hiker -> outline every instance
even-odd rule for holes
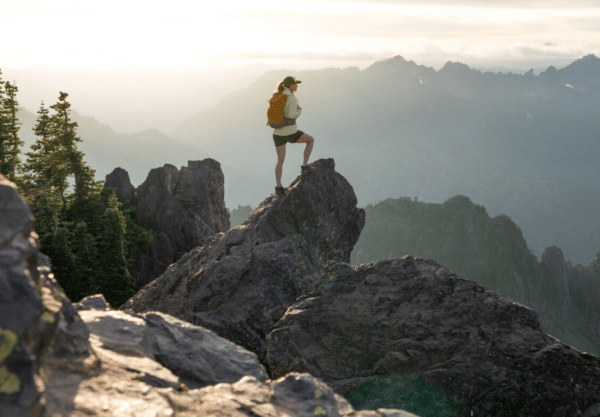
[[[286,143],[305,143],[304,156],[303,163],[300,170],[302,174],[309,172],[315,171],[315,168],[308,166],[308,161],[313,148],[314,138],[298,129],[296,123],[296,119],[300,116],[302,111],[294,94],[301,82],[294,77],[288,76],[278,85],[277,90],[273,95],[271,101],[275,99],[277,95],[285,94],[287,97],[283,111],[283,127],[273,128],[273,137],[278,158],[275,170],[276,182],[276,186],[275,190],[277,194],[282,194],[285,190],[281,183],[282,169],[286,153]]]

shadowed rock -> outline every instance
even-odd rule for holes
[[[350,253],[364,224],[364,211],[356,207],[357,200],[350,184],[339,174],[335,172],[333,159],[313,162],[316,171],[299,177],[284,195],[271,195],[256,209],[242,225],[225,233],[213,236],[203,247],[193,249],[157,279],[141,290],[121,308],[138,312],[155,310],[164,312],[194,324],[202,325],[258,354],[261,361],[265,359],[266,347],[264,340],[274,322],[297,297],[313,290],[325,264],[330,260],[349,261]]]
[[[591,411],[600,404],[600,362],[597,357],[578,351],[542,331],[536,313],[528,308],[501,298],[470,281],[462,279],[434,261],[411,256],[352,267],[343,263],[331,263],[327,265],[316,291],[300,299],[289,308],[267,339],[269,367],[273,379],[290,372],[308,372],[325,381],[340,394],[346,394],[366,383],[388,375],[414,375],[447,393],[448,399],[461,415],[490,416],[511,415],[560,416],[599,415]]]
[[[115,168],[112,173],[108,174],[106,177],[105,187],[115,188],[116,192],[116,195],[119,201],[132,201],[135,197],[135,189],[131,183],[129,175],[127,171],[121,168]]]
[[[162,274],[168,266],[179,259],[192,248],[204,244],[209,237],[216,233],[227,231],[229,227],[229,216],[224,201],[224,177],[218,162],[211,159],[200,161],[188,161],[188,166],[178,170],[175,166],[168,164],[150,171],[146,180],[135,191],[129,180],[129,176],[125,170],[118,168],[106,177],[106,187],[116,188],[119,201],[130,201],[136,208],[136,223],[159,232],[150,245],[138,251],[130,271],[137,279],[140,287],[146,284]]]
[[[75,372],[82,372],[94,366],[88,341],[88,331],[62,290],[55,280],[47,267],[38,268],[38,259],[43,260],[38,251],[37,236],[33,230],[33,220],[30,210],[17,193],[12,183],[0,174],[0,416],[43,416],[45,411],[45,400],[43,396],[46,381],[44,377],[55,369],[68,363]],[[89,357],[92,361],[85,362]]]

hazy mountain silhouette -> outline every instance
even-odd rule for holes
[[[590,287],[597,286],[600,258],[588,266],[574,265],[561,261],[562,251],[555,247],[546,248],[540,263],[533,255],[523,237],[522,230],[508,217],[502,214],[491,219],[484,206],[473,204],[468,197],[457,195],[440,204],[418,202],[407,197],[386,200],[377,204],[365,206],[365,226],[351,256],[351,263],[355,265],[396,258],[406,255],[434,259],[457,274],[471,280],[503,297],[528,306],[537,312],[545,331],[580,349],[597,355],[600,351],[599,337],[600,331],[596,325],[598,303],[591,297],[584,295]]]
[[[403,195],[418,196],[422,201],[441,202],[457,194],[468,195],[475,203],[486,205],[491,215],[508,214],[523,230],[525,236],[538,258],[546,246],[562,247],[566,257],[576,263],[589,263],[600,246],[600,221],[595,213],[600,202],[600,182],[597,160],[600,149],[597,133],[600,129],[600,60],[591,54],[558,71],[552,66],[536,76],[532,70],[524,74],[480,72],[463,64],[450,62],[438,71],[406,60],[399,56],[375,63],[362,71],[356,68],[296,72],[280,71],[268,73],[244,89],[225,97],[220,104],[180,124],[170,135],[174,138],[196,143],[211,157],[261,179],[252,188],[272,193],[275,156],[270,129],[265,126],[267,101],[276,85],[285,75],[294,75],[303,81],[297,93],[303,113],[297,125],[315,137],[314,158],[334,157],[339,171],[354,185],[360,203],[365,204]],[[289,146],[282,181],[289,183],[298,173],[302,146]],[[258,198],[243,193],[235,196],[234,204],[258,204]]]
[[[80,115],[76,110],[71,110],[72,120],[78,123],[77,132],[82,141],[78,146],[85,154],[85,160],[90,167],[96,170],[96,178],[102,180],[117,167],[121,167],[127,170],[133,185],[138,186],[145,180],[148,173],[151,169],[160,167],[167,163],[177,166],[187,166],[188,160],[198,160],[206,158],[206,152],[196,145],[175,140],[156,129],[150,129],[132,134],[117,133],[107,125],[101,123],[92,117]],[[21,152],[27,153],[37,138],[32,129],[36,122],[37,115],[21,107],[18,116],[22,124],[19,133],[20,138],[25,142]],[[236,169],[228,167],[228,191],[235,195],[249,189],[255,180],[250,176],[240,174]]]

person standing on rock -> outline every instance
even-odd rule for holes
[[[287,95],[287,99],[283,110],[284,120],[289,119],[289,125],[282,127],[273,129],[273,137],[278,158],[275,170],[276,182],[276,186],[275,190],[277,194],[282,194],[285,190],[281,183],[282,169],[286,153],[286,143],[305,143],[304,156],[303,163],[301,167],[301,173],[313,172],[316,169],[308,166],[308,161],[313,148],[314,138],[298,129],[296,124],[296,120],[301,114],[302,110],[294,94],[297,90],[298,84],[302,82],[291,76],[288,76],[278,85],[276,93]]]

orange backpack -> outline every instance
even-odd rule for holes
[[[287,95],[279,92],[274,92],[272,97],[269,101],[269,106],[267,112],[267,116],[268,120],[267,125],[273,128],[281,128],[290,124],[284,121],[284,117],[283,110],[287,99]]]

